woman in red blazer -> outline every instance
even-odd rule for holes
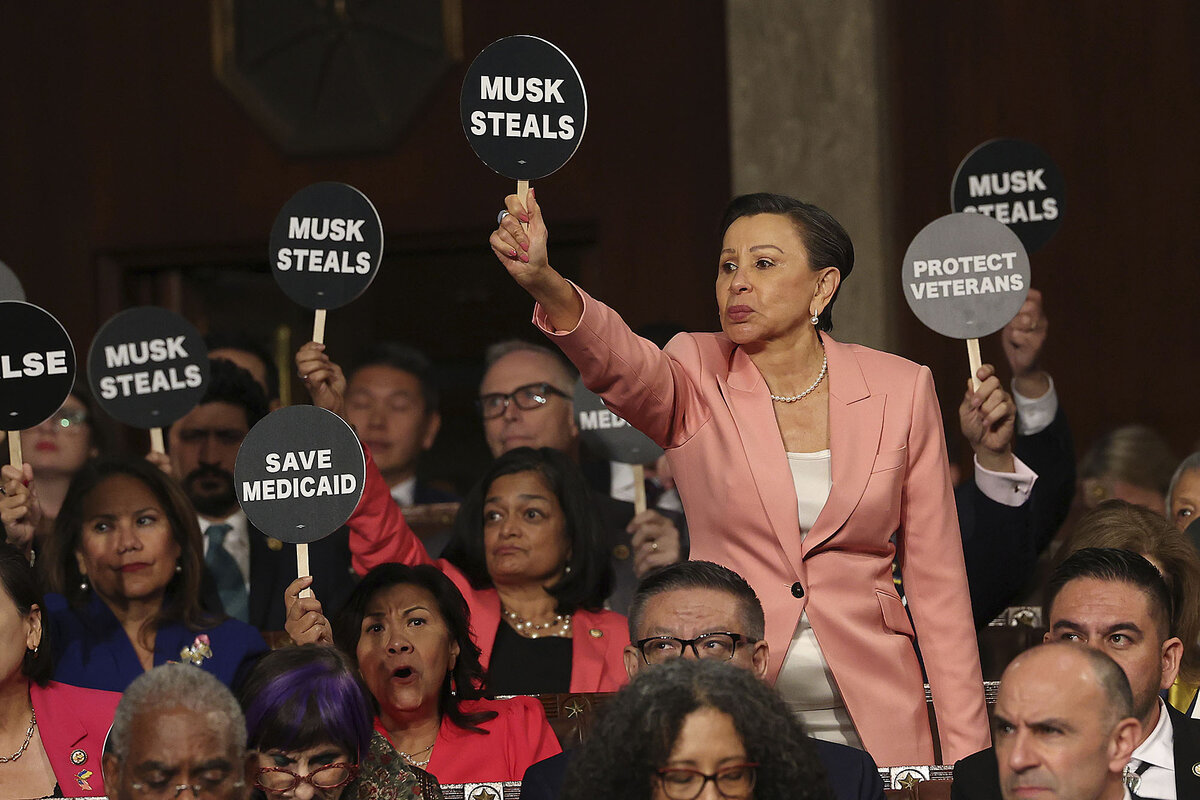
[[[53,672],[48,637],[41,621],[42,601],[31,569],[22,554],[6,543],[0,543],[0,648],[0,757],[0,797],[101,796],[105,794],[101,768],[102,748],[120,697],[120,693],[74,687],[48,680]]]
[[[836,291],[853,266],[853,246],[838,222],[815,206],[772,194],[737,197],[726,212],[715,284],[722,334],[681,334],[662,351],[632,334],[617,314],[567,282],[548,264],[546,227],[531,191],[527,208],[517,196],[506,197],[507,213],[489,241],[502,264],[538,303],[534,319],[580,369],[586,384],[623,417],[666,448],[689,522],[693,557],[723,563],[746,577],[763,600],[772,655],[771,674],[790,701],[828,739],[862,744],[881,765],[932,763],[935,755],[914,639],[918,642],[934,699],[942,758],[947,763],[987,746],[989,739],[977,649],[939,412],[929,370],[894,356],[834,341],[828,334]],[[893,560],[901,565],[909,613],[892,585]]]

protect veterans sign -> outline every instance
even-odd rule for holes
[[[93,341],[88,358],[88,376],[92,392],[106,412],[124,424],[147,429],[169,426],[190,412],[203,397],[209,374],[207,349],[199,332],[186,319],[166,309],[155,307],[140,307],[120,312],[104,324]]]
[[[357,506],[362,494],[365,476],[365,458],[359,441],[349,426],[335,414],[315,406],[291,406],[274,411],[254,426],[239,449],[234,472],[238,501],[252,524],[264,533],[286,542],[298,544],[313,542],[325,537],[345,523]]]
[[[1059,228],[1065,208],[1065,182],[1059,168],[1042,149],[1031,143],[1014,139],[994,139],[979,145],[966,156],[959,166],[952,182],[951,205],[953,211],[983,214],[1009,226],[1020,238],[1027,252],[1034,252],[1045,244]]]
[[[525,34],[498,39],[478,55],[467,71],[460,97],[460,111],[463,129],[473,150],[493,171],[515,180],[536,180],[553,173],[571,158],[583,137],[587,116],[587,99],[581,78],[573,63],[558,47],[543,39]]]

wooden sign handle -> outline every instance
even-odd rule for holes
[[[7,435],[9,447],[10,459],[10,463],[20,471],[23,465],[23,458],[20,434],[20,431],[8,431]]]
[[[644,512],[647,508],[647,501],[645,483],[645,470],[642,464],[633,464],[634,495],[635,515]]]
[[[165,454],[165,445],[162,427],[154,427],[150,429],[151,451],[155,453]]]
[[[313,333],[312,341],[319,343],[324,343],[324,337],[326,318],[326,309],[319,309],[315,310]]]
[[[974,391],[978,391],[980,387],[980,383],[977,377],[978,370],[982,367],[982,362],[978,338],[971,338],[966,340],[969,360],[970,364],[972,386]]]
[[[526,208],[527,213],[528,211],[528,196],[530,185],[528,180],[518,180],[516,194],[521,199],[522,203]],[[522,226],[527,232],[528,228],[528,223],[523,221]]]
[[[310,576],[308,543],[300,543],[296,545],[296,556],[298,577],[307,577]],[[304,598],[312,597],[313,595],[311,588],[306,588],[300,592],[299,597]]]

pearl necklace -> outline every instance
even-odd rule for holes
[[[506,608],[502,607],[502,613],[512,624],[517,633],[527,638],[538,639],[542,632],[561,626],[560,636],[565,636],[570,632],[572,623],[572,614],[559,614],[552,620],[546,623],[538,624],[519,616]]]
[[[774,402],[793,403],[803,399],[816,389],[824,379],[827,373],[827,355],[823,353],[823,363],[819,374],[813,384],[802,392],[796,395],[788,396],[782,396],[773,394],[769,395]]]
[[[436,741],[425,748],[410,754],[402,751],[397,751],[402,757],[412,765],[419,768],[423,768],[427,767],[431,759],[432,753],[422,761],[415,760],[415,757],[421,754],[432,750]]]
[[[13,762],[20,758],[29,746],[36,727],[36,712],[31,710],[31,721],[22,745],[16,753],[9,757],[0,757],[0,764]]]

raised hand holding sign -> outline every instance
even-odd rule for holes
[[[1030,288],[1030,263],[1024,247],[1015,233],[1003,224],[981,214],[957,213],[944,216],[925,226],[912,241],[904,257],[903,282],[905,297],[916,316],[928,327],[945,336],[967,340],[972,379],[978,390],[977,374],[982,364],[977,339],[1002,329],[1021,309]]]
[[[7,431],[11,464],[21,470],[23,461],[21,447],[20,431],[39,425],[60,409],[74,385],[76,366],[73,345],[66,331],[58,320],[41,308],[22,301],[0,301],[0,426]]]
[[[383,229],[378,213],[371,202],[362,192],[344,183],[324,182],[308,186],[291,197],[279,212],[271,231],[269,257],[272,273],[281,289],[297,304],[315,311],[313,341],[323,342],[326,311],[346,305],[361,295],[370,285],[378,272],[383,252]]]

